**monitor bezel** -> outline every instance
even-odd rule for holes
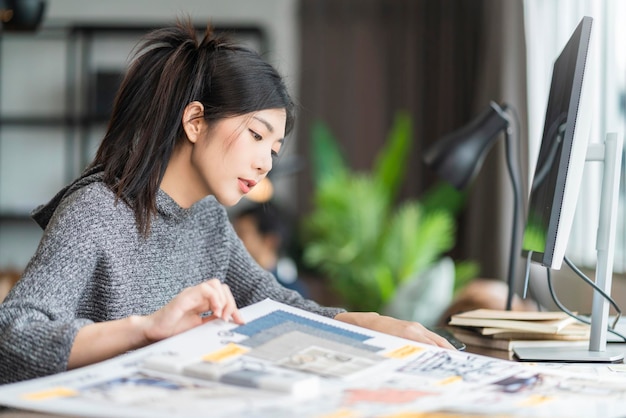
[[[542,252],[522,244],[522,255],[527,258],[529,251],[533,261],[549,268],[560,269],[564,258],[572,226],[585,164],[592,116],[589,94],[589,69],[590,63],[592,18],[585,16],[580,22],[554,62],[553,71],[539,156],[552,145],[550,111],[554,100],[558,100],[555,90],[556,78],[564,76],[562,71],[571,71],[571,66],[567,67],[567,62],[563,63],[574,51],[576,56],[574,67],[573,82],[571,87],[566,126],[563,136],[563,146],[558,163],[558,172],[551,204],[545,240],[545,248]],[[532,215],[533,205],[540,203],[535,202],[532,185],[528,203],[528,216]],[[531,184],[535,182],[537,174],[541,167],[537,166]]]

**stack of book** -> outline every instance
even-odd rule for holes
[[[563,312],[539,312],[478,309],[453,315],[448,323],[450,332],[459,340],[469,346],[511,351],[517,347],[534,347],[564,345],[583,345],[589,341],[590,327],[579,322]]]

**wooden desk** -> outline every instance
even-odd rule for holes
[[[468,345],[465,351],[470,353],[482,355],[495,358],[507,360],[518,361],[514,357],[513,351],[499,350],[482,347]]]
[[[0,406],[0,418],[59,418],[62,416],[44,413],[36,412],[32,412],[12,409],[8,409]]]

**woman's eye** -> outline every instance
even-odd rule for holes
[[[256,131],[250,130],[250,132],[255,140],[260,141],[263,139],[262,136],[255,132]]]
[[[271,152],[272,158],[274,158],[278,157],[283,147],[284,140],[279,140],[274,147]]]

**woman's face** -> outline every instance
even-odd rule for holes
[[[273,159],[280,151],[285,134],[286,114],[285,109],[266,109],[239,116],[222,119],[205,129],[202,136],[193,146],[190,162],[199,194],[203,196],[214,195],[219,202],[226,206],[234,205],[269,173],[272,167]]]

